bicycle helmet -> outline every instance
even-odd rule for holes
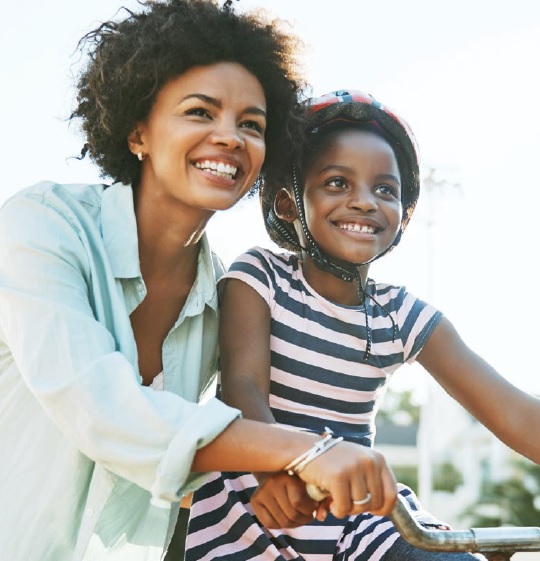
[[[400,230],[390,247],[384,252],[374,257],[371,262],[385,254],[398,244],[404,231],[410,220],[418,200],[420,185],[419,155],[417,142],[408,123],[396,113],[376,100],[372,95],[355,90],[338,90],[306,101],[304,105],[304,142],[309,143],[309,137],[326,132],[342,123],[348,123],[375,132],[387,140],[396,155],[401,177],[401,191],[402,217]],[[263,212],[266,216],[266,228],[273,241],[279,245],[294,250],[304,249],[325,269],[346,280],[352,280],[349,274],[344,274],[340,266],[337,270],[329,265],[338,261],[328,255],[324,255],[313,238],[306,224],[302,198],[303,190],[301,179],[298,175],[299,161],[293,161],[292,186],[296,204],[303,231],[308,243],[308,247],[302,247],[294,229],[277,218],[272,207],[273,202],[263,196]],[[350,264],[357,267],[366,263]],[[296,156],[297,160],[303,159],[301,154]]]
[[[368,360],[371,355],[372,338],[365,298],[371,299],[392,322],[393,340],[396,336],[397,326],[389,312],[381,305],[363,288],[359,268],[379,258],[397,245],[414,211],[418,199],[420,186],[419,158],[417,142],[407,122],[371,96],[360,91],[350,90],[338,90],[316,98],[309,99],[304,105],[302,139],[299,153],[292,156],[291,183],[299,220],[307,243],[305,248],[301,243],[293,226],[279,219],[274,212],[272,186],[266,186],[262,193],[262,207],[267,230],[272,240],[279,245],[288,249],[306,251],[317,267],[347,282],[355,281],[360,304],[364,306],[366,329],[366,347],[363,359]],[[377,133],[390,144],[396,156],[401,178],[402,219],[399,231],[391,245],[384,251],[366,263],[353,263],[344,261],[329,255],[320,248],[307,227],[303,202],[303,181],[299,176],[302,172],[302,165],[310,148],[310,140],[317,136],[334,130],[344,124]]]

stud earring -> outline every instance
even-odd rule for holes
[[[144,160],[144,156],[142,152],[138,152],[137,155],[137,157],[139,161],[143,161]]]

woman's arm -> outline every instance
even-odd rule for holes
[[[156,499],[174,502],[203,481],[194,472],[210,470],[277,471],[311,446],[318,437],[248,420],[238,420],[238,411],[214,399],[201,406],[168,392],[158,392],[142,387],[136,366],[136,349],[123,297],[109,268],[107,255],[97,228],[73,197],[58,197],[53,190],[43,189],[44,193],[24,194],[11,199],[0,211],[0,341],[10,354],[5,362],[17,371],[16,383],[24,384],[59,431],[72,446],[103,467],[151,491]],[[306,467],[301,477],[336,493],[336,511],[343,515],[351,510],[353,497],[364,496],[365,485],[383,485],[380,459],[350,445],[340,444]],[[392,505],[396,494],[386,473],[385,505]],[[376,478],[369,478],[370,470],[376,470]]]
[[[330,509],[335,516],[340,518],[347,515],[367,511],[377,514],[388,514],[393,507],[397,495],[395,479],[382,454],[372,449],[348,442],[341,442],[309,463],[299,475],[301,479],[328,491],[332,498]],[[279,426],[246,419],[238,419],[210,443],[197,451],[192,466],[193,471],[235,471],[276,472],[283,470],[284,466],[311,447],[316,441],[320,440],[320,436]],[[352,501],[363,499],[369,491],[372,496],[370,503],[363,506],[355,506]]]
[[[9,378],[23,391],[30,393],[42,410],[28,409],[33,422],[42,417],[48,434],[60,431],[66,449],[76,449],[102,467],[150,491],[157,499],[173,502],[203,482],[203,477],[190,472],[195,451],[211,441],[237,417],[239,412],[214,399],[203,405],[198,405],[170,392],[157,392],[142,386],[137,367],[137,353],[125,300],[113,272],[95,215],[88,213],[77,197],[83,198],[94,211],[101,200],[93,190],[71,192],[63,187],[45,183],[20,193],[5,203],[0,210],[0,345],[5,353],[1,368],[10,370]]]
[[[540,427],[540,400],[516,387],[494,370],[489,364],[466,345],[448,319],[442,318],[418,357],[418,361],[437,381],[448,393],[506,444],[521,454],[540,464],[540,439],[531,438],[531,428]]]

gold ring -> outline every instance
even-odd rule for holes
[[[365,498],[361,500],[354,500],[352,501],[354,505],[359,505],[357,506],[364,505],[370,502],[372,497],[371,493],[368,492]]]

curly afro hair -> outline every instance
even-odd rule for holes
[[[236,62],[242,65],[259,80],[265,93],[267,105],[266,157],[261,173],[261,179],[279,176],[289,143],[288,124],[305,87],[295,55],[302,43],[295,35],[285,32],[281,20],[268,21],[259,13],[242,14],[234,12],[231,0],[219,6],[216,0],[150,0],[140,3],[143,8],[139,14],[122,7],[128,16],[120,21],[107,21],[83,37],[77,48],[88,57],[88,62],[79,75],[77,102],[69,120],[79,119],[86,141],[80,156],[88,155],[100,169],[102,177],[125,183],[138,184],[141,170],[139,161],[128,149],[127,139],[137,123],[148,116],[158,91],[169,81],[195,66],[210,65],[219,62]]]

